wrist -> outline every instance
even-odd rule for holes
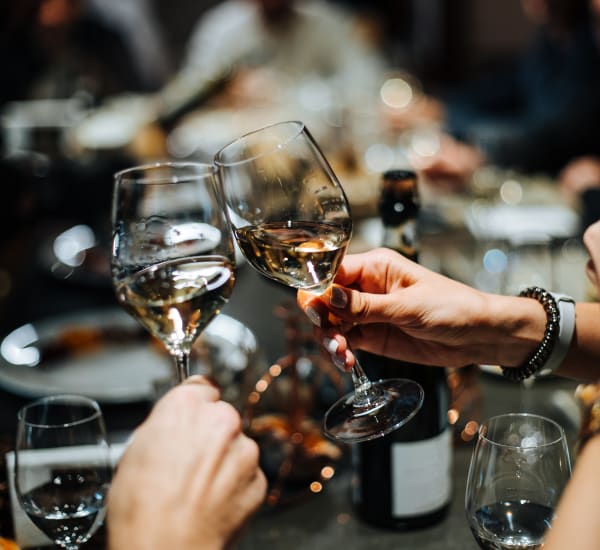
[[[490,339],[489,344],[490,356],[487,362],[508,367],[517,367],[523,364],[532,355],[543,338],[546,326],[547,316],[543,306],[536,300],[528,298],[498,295],[488,295],[488,307],[486,313],[490,331]]]

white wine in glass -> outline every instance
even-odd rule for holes
[[[352,234],[352,222],[349,205],[343,189],[312,136],[302,122],[287,121],[265,127],[245,135],[226,146],[216,154],[215,159],[227,213],[239,246],[249,263],[262,274],[287,286],[321,294],[331,285],[343,259]],[[382,436],[401,426],[414,416],[421,406],[423,399],[423,390],[414,380],[398,379],[370,382],[358,362],[353,369],[354,392],[342,398],[328,410],[324,419],[324,432],[333,439],[349,443],[365,441]]]
[[[115,290],[119,303],[154,336],[162,342],[175,361],[179,382],[189,376],[189,356],[193,343],[202,331],[227,302],[233,290],[235,279],[235,256],[230,226],[223,211],[213,166],[196,163],[158,163],[150,165],[135,167],[116,174],[113,201],[113,230],[112,273]]]

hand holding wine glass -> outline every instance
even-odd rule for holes
[[[69,550],[76,550],[94,534],[104,520],[106,496],[112,475],[109,448],[102,414],[97,402],[84,397],[72,395],[63,395],[43,398],[23,407],[18,414],[17,438],[15,452],[15,485],[21,505],[33,523],[58,545]]]
[[[179,383],[189,376],[189,355],[194,341],[227,301],[234,287],[235,256],[231,230],[221,204],[213,166],[196,163],[158,163],[129,169],[115,174],[112,217],[113,225],[112,275],[117,297],[122,306],[154,336],[160,340],[174,359]]]
[[[571,466],[565,433],[560,425],[544,417],[528,414],[507,414],[494,417],[480,426],[477,444],[473,452],[468,476],[465,501],[468,523],[479,546],[485,550],[535,549],[542,548],[545,533],[552,523],[556,506],[571,473]]]
[[[294,288],[321,294],[331,285],[343,258],[352,234],[352,221],[348,202],[340,183],[304,123],[289,121],[268,126],[245,135],[221,149],[215,156],[227,211],[239,246],[250,264],[265,276]],[[339,400],[326,414],[324,424],[325,433],[332,438],[346,442],[358,442],[380,437],[399,427],[412,418],[422,404],[422,388],[413,381],[398,379],[371,383],[357,362],[352,371],[355,392]]]

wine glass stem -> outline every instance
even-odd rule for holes
[[[371,382],[365,373],[357,358],[355,357],[355,362],[351,372],[354,386],[354,407],[359,408],[368,408],[381,396],[380,391],[374,388]]]
[[[181,383],[189,377],[189,353],[181,352],[180,353],[174,354],[174,356],[176,367],[177,379],[178,383]]]

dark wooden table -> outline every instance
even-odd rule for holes
[[[274,550],[296,548],[311,548],[318,550],[345,548],[354,550],[376,548],[381,549],[464,550],[477,548],[466,522],[464,510],[464,490],[472,446],[472,442],[455,444],[453,474],[454,485],[451,509],[445,520],[430,528],[409,532],[386,531],[366,525],[359,520],[353,510],[350,497],[351,471],[349,465],[349,449],[344,449],[335,474],[319,494],[308,494],[292,503],[266,508],[258,513],[246,528],[239,542],[239,550],[251,550],[264,547]],[[15,287],[9,299],[2,302],[0,312],[0,338],[14,328],[26,322],[88,308],[117,305],[110,288],[90,287],[56,280],[30,259],[41,234],[33,232],[9,251],[14,259]],[[254,333],[269,365],[287,353],[284,323],[273,314],[275,306],[294,298],[295,292],[265,280],[245,264],[239,268],[235,291],[223,312],[244,322]],[[561,405],[571,397],[576,383],[557,379],[539,381],[528,390],[490,374],[481,374],[476,378],[477,390],[481,392],[481,410],[473,413],[476,420],[504,412],[527,411],[551,416],[563,424],[569,424],[572,420]],[[152,405],[149,401],[102,405],[109,432],[119,438],[133,429],[145,418]],[[11,394],[0,387],[0,448],[2,461],[5,451],[12,449],[17,409],[31,399],[25,396]],[[6,471],[2,462],[0,468],[0,536],[12,536],[12,522],[7,498]],[[84,547],[91,549],[105,549],[105,530],[101,529]]]

